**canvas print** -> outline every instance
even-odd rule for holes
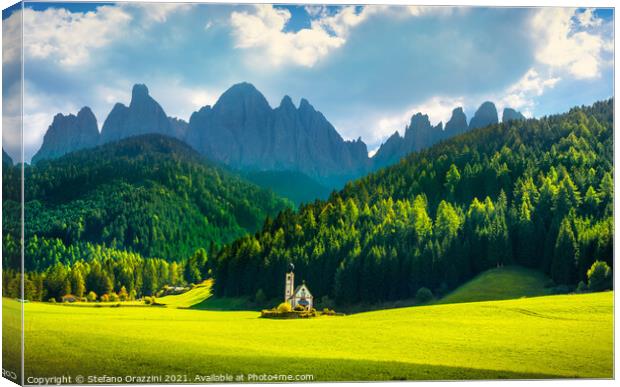
[[[98,3],[23,2],[3,10],[2,169],[2,377],[21,385],[304,382],[613,378],[614,102],[614,8],[357,5],[108,2]]]

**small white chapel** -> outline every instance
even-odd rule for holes
[[[299,286],[295,287],[294,280],[294,265],[291,263],[286,274],[285,283],[285,302],[287,302],[294,308],[299,305],[304,307],[309,310],[313,307],[313,297],[308,287],[305,283],[305,281]]]

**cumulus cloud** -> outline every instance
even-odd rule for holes
[[[346,39],[351,29],[366,20],[371,15],[374,13],[380,12],[386,8],[384,7],[378,6],[364,7],[359,13],[355,6],[345,6],[340,9],[340,11],[332,15],[325,15],[312,21],[312,26],[313,28],[326,30],[342,39]]]
[[[613,36],[605,36],[599,28],[603,25],[603,21],[595,16],[591,9],[581,11],[571,8],[553,8],[549,7],[538,10],[532,19],[531,24],[533,35],[538,42],[536,57],[539,62],[557,69],[565,71],[578,79],[592,78],[600,76],[600,71],[604,61],[603,56],[613,50],[612,44]]]
[[[82,64],[90,59],[91,50],[104,46],[123,35],[123,29],[132,21],[132,16],[123,9],[115,6],[100,6],[96,12],[74,13],[62,8],[49,8],[43,11],[36,11],[29,8],[23,9],[25,58],[40,59],[48,59],[66,66],[76,66]],[[11,17],[18,17],[16,12]]]
[[[270,5],[260,4],[255,6],[253,11],[232,12],[230,19],[236,41],[236,47],[243,49],[254,49],[254,58],[256,64],[264,63],[277,66],[290,62],[303,66],[311,67],[331,50],[340,47],[345,41],[341,36],[331,35],[319,24],[313,24],[312,28],[305,28],[295,32],[285,32],[285,27],[291,17],[290,11],[283,9],[275,8]]]
[[[322,5],[308,5],[304,7],[304,8],[309,15],[310,17],[314,18],[319,17],[323,17],[328,15],[328,10],[326,6]]]
[[[193,8],[195,4],[189,3],[137,3],[124,3],[120,5],[122,8],[131,9],[133,8],[138,9],[146,21],[161,23],[166,22],[171,14],[178,12],[184,12]]]
[[[509,107],[516,109],[521,110],[524,115],[528,116],[532,116],[532,111],[535,105],[536,98],[542,96],[545,90],[552,88],[562,79],[551,76],[547,77],[541,76],[535,69],[531,68],[525,74],[525,75],[512,85],[508,87],[503,96],[498,99],[498,108]]]
[[[189,10],[193,5],[189,4],[155,3],[123,3],[118,5],[104,5],[97,7],[96,11],[82,12],[72,12],[64,8],[52,7],[41,11],[28,8],[23,9],[23,18],[25,58],[35,60],[48,59],[63,66],[72,67],[83,65],[93,59],[93,50],[107,46],[118,40],[126,39],[132,35],[130,28],[139,29],[154,23],[165,23],[170,14]],[[21,22],[22,11],[16,11],[5,22],[10,29]],[[5,60],[15,60],[15,47],[10,45],[8,50],[3,49],[3,54],[6,53]]]

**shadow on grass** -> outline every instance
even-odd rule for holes
[[[239,355],[239,356],[192,354],[180,355],[172,363],[165,352],[151,356],[149,361],[140,361],[129,353],[121,355],[112,362],[102,363],[95,360],[84,363],[74,370],[72,366],[51,358],[49,363],[41,361],[26,363],[26,375],[38,377],[56,375],[63,372],[69,374],[77,372],[82,375],[125,375],[161,375],[170,374],[187,375],[187,383],[204,383],[214,381],[207,379],[214,375],[244,375],[244,382],[310,381],[297,379],[291,380],[278,380],[270,379],[260,380],[260,375],[312,375],[313,381],[345,381],[412,380],[418,381],[435,380],[486,380],[507,379],[520,380],[543,379],[562,379],[584,377],[577,375],[557,375],[529,372],[435,365],[390,361],[357,360],[343,359],[326,359],[256,355]],[[609,375],[600,375],[599,378],[611,378],[611,370]]]

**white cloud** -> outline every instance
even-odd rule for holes
[[[285,27],[291,16],[290,11],[283,9],[277,9],[270,5],[255,5],[253,14],[247,11],[239,12],[232,12],[230,19],[237,48],[248,49],[256,49],[255,64],[272,65],[278,66],[290,62],[302,66],[311,67],[331,50],[339,47],[346,41],[341,37],[331,35],[318,24],[313,24],[312,28],[302,29],[296,32],[284,32]]]
[[[188,121],[192,113],[207,105],[213,106],[223,91],[206,85],[199,85],[187,86],[179,79],[161,79],[152,81],[149,86],[149,90],[152,97],[160,103],[167,115],[179,118]],[[174,93],[168,91],[172,89]]]
[[[237,48],[246,49],[252,49],[254,65],[273,65],[278,66],[289,63],[306,67],[312,67],[330,52],[344,45],[352,29],[369,18],[369,16],[392,9],[386,6],[365,6],[360,10],[355,6],[342,6],[335,14],[330,14],[325,6],[306,6],[305,9],[311,17],[311,26],[297,31],[285,31],[287,24],[292,17],[288,10],[274,7],[266,4],[254,5],[253,11],[236,11],[231,13],[230,20]]]
[[[542,77],[536,69],[531,68],[526,72],[522,78],[507,88],[503,95],[499,98],[497,103],[499,112],[504,107],[510,107],[519,110],[525,115],[531,115],[531,112],[535,105],[535,100],[542,95],[546,89],[552,88],[560,81],[560,77]]]
[[[407,6],[408,11],[411,15],[416,17],[421,16],[433,15],[440,16],[450,16],[456,13],[463,12],[467,12],[468,7],[442,6]]]
[[[576,17],[580,25],[585,28],[598,27],[602,25],[602,19],[598,18],[594,15],[593,9],[589,8],[578,14]]]
[[[581,13],[577,9],[549,7],[538,10],[532,19],[531,24],[533,37],[538,43],[536,54],[536,59],[541,63],[567,72],[578,79],[592,78],[600,76],[600,70],[604,60],[603,55],[613,50],[613,45],[609,42],[613,37],[605,37],[603,33],[596,28],[602,26],[602,20],[595,17],[591,9]]]
[[[124,3],[119,6],[129,9],[134,8],[140,11],[140,13],[144,18],[147,21],[159,23],[163,23],[167,21],[168,17],[172,14],[178,12],[182,12],[190,10],[196,4],[186,3]]]
[[[346,6],[341,8],[341,10],[333,15],[314,19],[311,23],[313,28],[326,30],[345,40],[351,29],[367,19],[371,15],[385,8],[384,7],[378,6],[369,6],[365,7],[358,13],[355,6]]]
[[[72,66],[81,65],[89,60],[91,49],[102,47],[124,34],[123,29],[132,21],[132,16],[123,9],[115,6],[102,6],[97,8],[97,12],[74,13],[62,8],[49,8],[43,11],[36,11],[28,8],[24,9],[24,47],[26,58],[41,59],[50,58],[61,65]],[[18,16],[16,12],[11,18]]]
[[[13,63],[20,59],[22,44],[21,38],[23,29],[22,28],[22,10],[17,10],[10,17],[2,21],[3,38],[2,45],[2,56],[4,63]]]
[[[120,39],[126,39],[133,35],[132,28],[143,28],[155,23],[164,23],[172,13],[189,10],[193,4],[181,4],[151,3],[147,4],[133,3],[125,3],[118,5],[105,5],[97,7],[95,11],[83,12],[72,12],[63,8],[49,8],[39,12],[28,7],[23,10],[24,44],[24,54],[27,59],[49,59],[58,64],[69,67],[75,67],[87,63],[92,59],[92,50],[104,47]],[[3,22],[3,29],[12,28],[18,28],[22,12],[18,11],[12,14],[8,19]],[[8,61],[17,59],[14,45],[10,45],[2,51]]]
[[[328,11],[326,6],[322,5],[308,5],[304,7],[306,11],[312,18],[321,17],[327,16]]]

